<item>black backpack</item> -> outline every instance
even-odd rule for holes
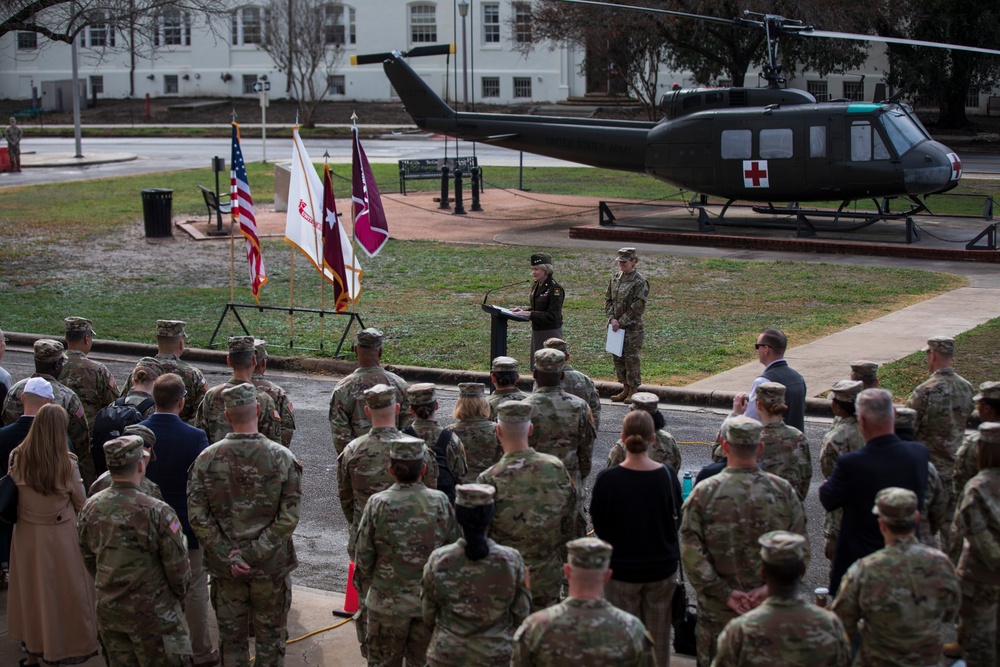
[[[92,428],[92,436],[91,449],[97,475],[103,474],[107,469],[103,446],[107,441],[123,435],[125,427],[142,422],[144,413],[154,404],[154,399],[148,398],[137,405],[127,404],[127,397],[120,397],[110,405],[103,408],[96,414]]]
[[[450,503],[454,505],[456,497],[456,489],[457,481],[454,474],[450,469],[446,455],[447,445],[451,440],[453,433],[450,429],[444,428],[435,443],[431,448],[439,468],[439,473],[437,483],[437,490],[445,493],[449,499]],[[419,437],[413,427],[407,427],[403,432],[414,437]]]

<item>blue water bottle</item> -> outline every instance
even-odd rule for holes
[[[693,478],[691,472],[685,472],[683,476],[682,495],[682,500],[686,501],[692,490],[693,486]]]

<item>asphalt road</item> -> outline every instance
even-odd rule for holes
[[[341,591],[345,589],[348,562],[346,550],[347,528],[336,494],[336,460],[327,419],[329,396],[338,377],[270,371],[267,377],[284,387],[294,401],[297,428],[291,448],[304,466],[303,503],[300,522],[294,538],[301,566],[293,573],[295,583],[321,589]],[[822,526],[824,513],[818,500],[817,489],[822,479],[818,466],[820,442],[830,420],[808,420],[805,432],[810,442],[814,467],[812,483],[806,504],[808,534],[813,555],[803,586],[808,591],[828,583],[828,564],[823,555]],[[716,411],[664,406],[668,429],[679,443],[703,442],[713,438],[724,415]],[[626,411],[622,405],[605,402],[602,411],[602,424],[594,450],[593,471],[587,481],[588,493],[598,472],[604,468],[609,450],[618,438],[620,425]],[[29,349],[11,346],[2,363],[16,380],[26,377],[34,370]],[[710,462],[710,448],[700,444],[681,444],[683,470],[695,473]],[[95,354],[94,358],[106,363],[120,383],[129,374],[136,359]],[[452,423],[451,413],[457,396],[457,387],[445,387],[440,393],[439,422]],[[230,375],[225,366],[200,364],[210,385],[224,382]]]

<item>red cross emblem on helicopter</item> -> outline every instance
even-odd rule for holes
[[[948,153],[946,157],[948,158],[951,168],[951,179],[956,181],[960,179],[963,171],[961,160],[956,153]]]
[[[769,187],[769,183],[767,167],[767,160],[743,160],[743,170],[744,184],[746,188],[765,188]]]

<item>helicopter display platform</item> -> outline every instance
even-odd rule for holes
[[[924,259],[1000,263],[997,241],[997,224],[992,219],[992,208],[983,211],[983,215],[934,215],[926,212],[894,214],[886,219],[872,220],[870,212],[817,208],[744,203],[656,202],[644,203],[601,201],[598,224],[570,227],[570,238],[733,248],[870,255]]]

